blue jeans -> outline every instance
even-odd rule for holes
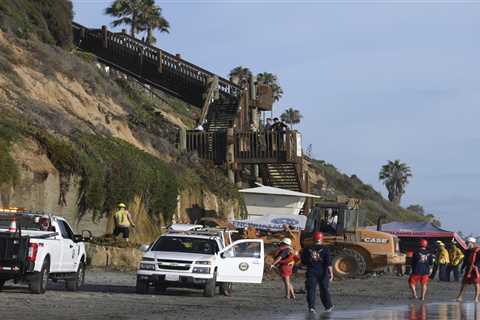
[[[319,272],[312,270],[307,270],[306,278],[307,300],[309,308],[315,308],[316,290],[317,285],[319,286],[320,296],[321,301],[325,309],[332,307],[332,303],[330,294],[329,289],[329,275],[323,272]]]

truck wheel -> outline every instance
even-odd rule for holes
[[[4,285],[6,281],[7,280],[0,280],[0,290],[2,290]]]
[[[351,249],[342,249],[334,258],[332,264],[335,277],[340,278],[349,278],[358,276],[363,275],[366,271],[366,263],[365,259],[362,254],[355,250]]]
[[[208,280],[206,285],[204,289],[203,295],[206,297],[213,297],[215,296],[216,286],[216,273],[215,271],[213,278]]]
[[[232,288],[233,286],[231,282],[224,282],[220,284],[220,293],[224,295],[225,296],[231,296],[232,292]]]
[[[136,292],[139,294],[147,294],[149,290],[149,284],[148,280],[142,280],[137,277],[136,286]]]
[[[156,284],[155,285],[155,291],[161,293],[165,293],[167,289],[167,286],[163,284],[158,283]]]
[[[40,272],[33,277],[29,284],[29,288],[31,292],[37,294],[41,294],[45,293],[48,281],[49,275],[49,260],[45,260],[42,267]]]
[[[85,278],[85,265],[82,261],[79,266],[74,278],[70,280],[66,280],[65,284],[68,291],[76,291],[80,289],[84,284]]]

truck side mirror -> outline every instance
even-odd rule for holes
[[[143,246],[142,244],[139,248],[139,250],[143,252],[147,252],[149,250],[150,246],[148,245],[143,244]]]

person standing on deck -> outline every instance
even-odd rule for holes
[[[307,299],[309,311],[312,313],[316,313],[315,305],[316,287],[319,286],[321,300],[326,312],[332,311],[334,307],[331,300],[329,289],[329,285],[333,278],[332,258],[328,247],[322,245],[323,241],[323,234],[320,232],[314,232],[313,237],[315,244],[311,246],[304,248],[301,255],[301,261],[307,268],[306,279]]]

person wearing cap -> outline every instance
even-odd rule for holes
[[[293,251],[292,246],[292,240],[289,238],[284,238],[280,243],[279,247],[275,254],[275,260],[271,266],[273,268],[279,266],[280,275],[284,283],[285,289],[285,297],[288,299],[296,299],[294,289],[291,282],[291,278],[293,271],[294,266],[299,259],[297,254]]]
[[[409,286],[411,290],[412,296],[413,299],[417,299],[416,286],[419,281],[421,285],[421,301],[425,300],[426,292],[427,294],[429,276],[430,266],[434,263],[434,258],[432,254],[427,251],[428,242],[424,239],[422,239],[419,244],[420,248],[413,253],[411,260],[411,268],[412,272],[408,280]]]
[[[480,289],[480,247],[476,246],[476,239],[473,237],[468,237],[467,242],[468,250],[466,251],[465,256],[462,267],[462,272],[464,269],[464,275],[460,291],[456,299],[458,302],[463,301],[463,295],[466,285],[474,284],[475,288],[475,292],[474,301],[479,303]]]
[[[458,282],[460,278],[460,265],[462,264],[464,257],[464,255],[462,251],[457,245],[455,241],[453,239],[451,248],[449,254],[450,252],[451,263],[450,261],[449,272],[448,270],[449,276],[453,271],[453,278],[455,282]]]
[[[320,293],[320,297],[325,310],[328,312],[332,311],[334,307],[331,300],[331,296],[329,290],[329,284],[333,279],[333,275],[332,260],[330,251],[327,247],[323,245],[323,234],[320,232],[314,232],[313,235],[314,244],[312,246],[306,247],[302,250],[301,260],[303,265],[307,267],[306,279],[307,299],[309,311],[316,314],[315,304],[316,288],[319,285]]]
[[[122,203],[119,203],[118,206],[119,210],[118,211],[114,213],[114,219],[115,227],[113,235],[116,237],[122,234],[123,238],[128,242],[129,241],[130,227],[136,228],[130,213],[126,210],[126,205]]]
[[[449,272],[450,258],[448,250],[447,250],[445,245],[442,241],[438,241],[439,249],[438,260],[439,280],[442,281],[448,282],[450,277],[449,276]]]

